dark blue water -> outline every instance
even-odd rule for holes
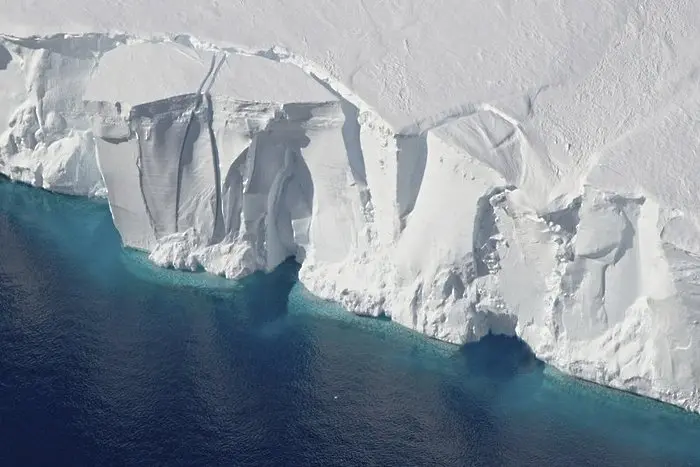
[[[256,275],[238,284],[204,275],[179,273],[150,267],[141,255],[122,251],[106,205],[54,195],[0,180],[0,466],[165,465],[301,465],[381,465],[402,466],[443,465],[700,465],[700,418],[665,405],[571,380],[541,365],[518,340],[494,337],[462,349],[431,341],[384,321],[358,318],[308,295],[295,281],[297,267],[289,262],[270,275]]]

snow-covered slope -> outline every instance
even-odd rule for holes
[[[699,2],[477,1],[398,2],[246,1],[228,3],[124,0],[116,10],[101,0],[72,0],[69,12],[58,1],[35,8],[31,2],[5,2],[0,27],[0,107],[0,171],[16,179],[61,192],[108,197],[114,220],[126,245],[147,250],[155,263],[186,269],[202,268],[231,278],[273,267],[292,254],[302,261],[301,280],[313,293],[340,302],[355,313],[390,316],[394,321],[436,338],[458,343],[477,340],[489,332],[519,335],[545,361],[571,374],[700,411],[700,246],[699,171],[700,49]]]

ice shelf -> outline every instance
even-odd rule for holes
[[[357,6],[298,2],[293,12],[270,14],[269,1],[224,7],[232,22],[227,29],[210,13],[189,16],[187,24],[164,8],[158,28],[152,19],[134,20],[146,3],[135,2],[123,12],[97,20],[99,2],[76,1],[83,9],[60,33],[47,19],[54,4],[32,21],[12,3],[5,6],[5,33],[0,43],[0,171],[14,179],[59,192],[107,198],[124,245],[148,251],[155,264],[183,269],[203,269],[231,278],[273,268],[292,255],[301,262],[300,280],[308,289],[359,314],[382,316],[432,337],[461,345],[493,332],[520,336],[543,361],[572,375],[700,411],[700,190],[697,117],[700,111],[697,5],[693,2],[665,5],[643,2],[489,3],[446,1],[426,12],[417,2],[362,2]],[[310,9],[289,27],[284,16]],[[185,34],[156,34],[161,30],[190,31]]]

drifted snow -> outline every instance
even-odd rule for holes
[[[700,411],[700,230],[697,118],[700,110],[698,9],[695,2],[472,2],[442,1],[426,10],[417,1],[337,3],[302,0],[283,13],[273,0],[195,8],[189,3],[125,1],[118,11],[110,11],[102,1],[73,0],[75,16],[45,7],[40,15],[15,2],[4,6],[4,38],[0,42],[0,116],[7,123],[0,137],[0,171],[16,179],[52,190],[107,198],[125,245],[146,250],[157,264],[184,269],[203,269],[232,278],[273,268],[290,255],[302,261],[300,281],[315,294],[340,302],[356,314],[382,315],[433,337],[455,343],[475,341],[490,332],[520,336],[540,358],[570,374]],[[94,30],[130,32],[126,34],[92,34]],[[157,31],[187,31],[189,35],[165,35]]]

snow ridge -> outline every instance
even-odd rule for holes
[[[45,37],[0,37],[0,110],[9,109],[7,128],[0,136],[0,173],[51,190],[91,196],[107,196],[114,220],[125,245],[149,251],[151,260],[163,266],[206,271],[232,278],[273,268],[292,255],[302,262],[300,281],[316,295],[338,301],[355,313],[386,317],[429,336],[458,344],[477,340],[489,333],[517,334],[545,361],[573,375],[700,411],[700,363],[695,344],[700,338],[700,218],[682,199],[639,183],[616,189],[614,145],[603,148],[577,170],[564,164],[533,123],[539,116],[533,102],[559,91],[545,84],[525,94],[459,106],[395,129],[370,105],[320,66],[283,48],[254,49],[219,47],[188,35],[140,38],[122,34],[61,34]],[[636,149],[622,145],[620,154]]]

